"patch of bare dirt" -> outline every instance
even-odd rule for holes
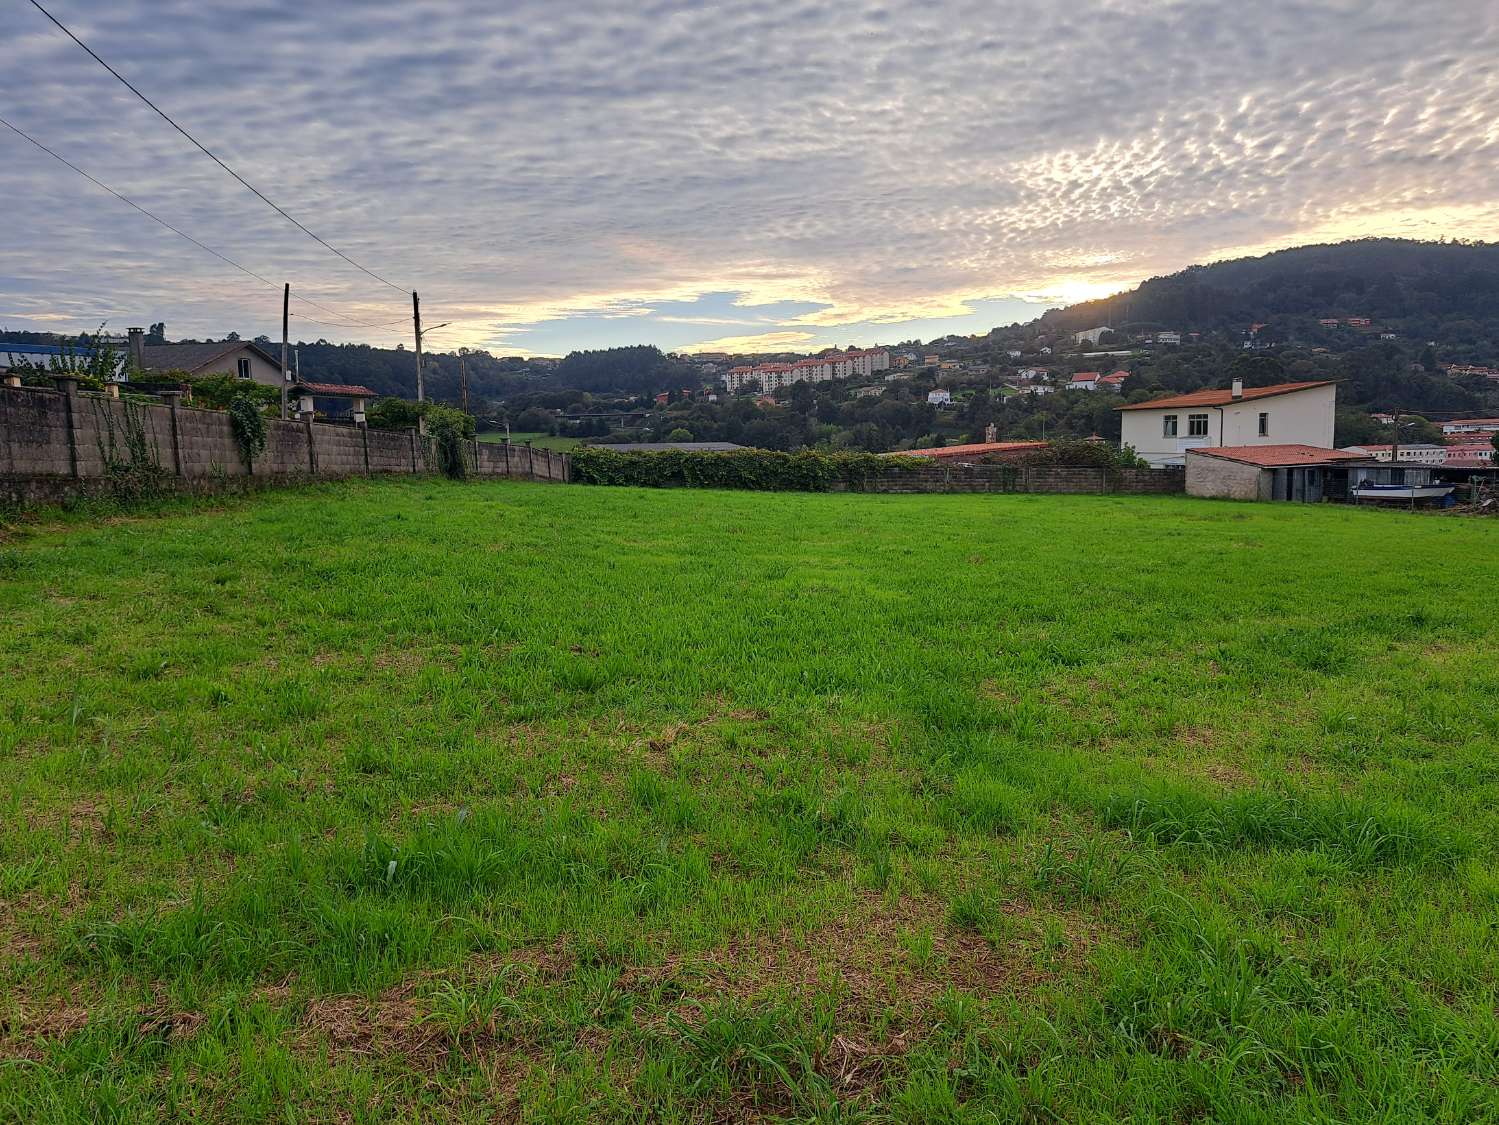
[[[22,1002],[11,1017],[0,1017],[0,1057],[21,1058],[36,1060],[44,1058],[48,1044],[69,1038],[86,1028],[91,1020],[91,1008],[64,1000]],[[170,1039],[184,1039],[195,1033],[206,1020],[202,1013],[174,1009],[163,1005],[155,1005],[127,1017],[135,1021],[137,1034],[143,1037],[160,1037]]]
[[[421,1019],[422,1013],[401,989],[373,1000],[356,994],[316,998],[309,1001],[298,1032],[306,1039],[325,1044],[336,1053],[363,1056],[399,1055],[416,1069],[430,1072],[437,1069],[451,1048],[451,1042],[441,1029]]]
[[[676,722],[652,734],[647,734],[635,743],[636,749],[646,749],[658,755],[670,750],[678,741],[695,732],[706,730],[726,721],[751,722],[762,721],[769,718],[769,713],[760,709],[732,707],[727,699],[720,694],[710,698],[711,708],[703,717],[689,722]]]
[[[1202,773],[1210,779],[1228,787],[1236,788],[1251,787],[1255,782],[1254,777],[1246,771],[1234,765],[1224,762],[1212,762],[1203,767]]]
[[[420,650],[412,648],[393,649],[385,648],[376,653],[371,663],[375,669],[383,671],[394,671],[404,675],[412,674],[420,670],[426,662],[425,654]]]

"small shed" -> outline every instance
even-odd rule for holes
[[[347,408],[357,425],[365,422],[365,405],[368,400],[378,397],[377,392],[362,385],[349,385],[299,381],[291,384],[288,390],[290,396],[296,400],[296,413],[302,418],[311,418],[317,410],[321,409],[325,416],[340,415]]]
[[[1197,497],[1272,501],[1319,502],[1325,499],[1346,500],[1349,494],[1350,472],[1355,466],[1371,466],[1377,463],[1365,454],[1306,445],[1269,445],[1261,446],[1201,447],[1186,450],[1186,493]]]

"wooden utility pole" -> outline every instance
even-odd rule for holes
[[[288,386],[290,378],[290,370],[288,364],[289,312],[289,298],[290,286],[288,281],[284,286],[283,299],[283,334],[281,352],[281,371],[280,416],[284,421],[288,416]]]
[[[412,293],[415,337],[416,379],[417,401],[421,402],[425,401],[422,351],[422,335],[418,294],[414,289]]]
[[[460,363],[460,376],[462,411],[467,414],[469,410],[468,384],[466,372],[466,353],[460,349],[459,355]]]

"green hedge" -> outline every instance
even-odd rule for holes
[[[913,471],[929,463],[926,458],[886,458],[875,454],[802,452],[793,454],[761,450],[718,452],[674,451],[627,453],[580,447],[570,452],[572,480],[580,483],[653,487],[675,486],[778,491],[824,491],[840,482],[855,489],[885,474]]]

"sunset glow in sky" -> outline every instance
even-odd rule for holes
[[[1499,3],[1494,0],[1097,0],[1080,3],[978,0],[731,0],[727,3],[481,2],[321,3],[56,0],[54,14],[255,185],[324,238],[403,287],[420,289],[428,322],[453,321],[428,343],[534,355],[639,342],[673,349],[807,350],[985,330],[1201,261],[1362,235],[1499,238]],[[409,300],[350,267],[287,224],[193,148],[26,3],[1,13],[0,115],[196,239],[354,320],[394,325],[351,329],[293,319],[293,337],[409,344]],[[166,321],[169,336],[280,335],[280,294],[169,233],[0,126],[0,328],[69,331]]]

